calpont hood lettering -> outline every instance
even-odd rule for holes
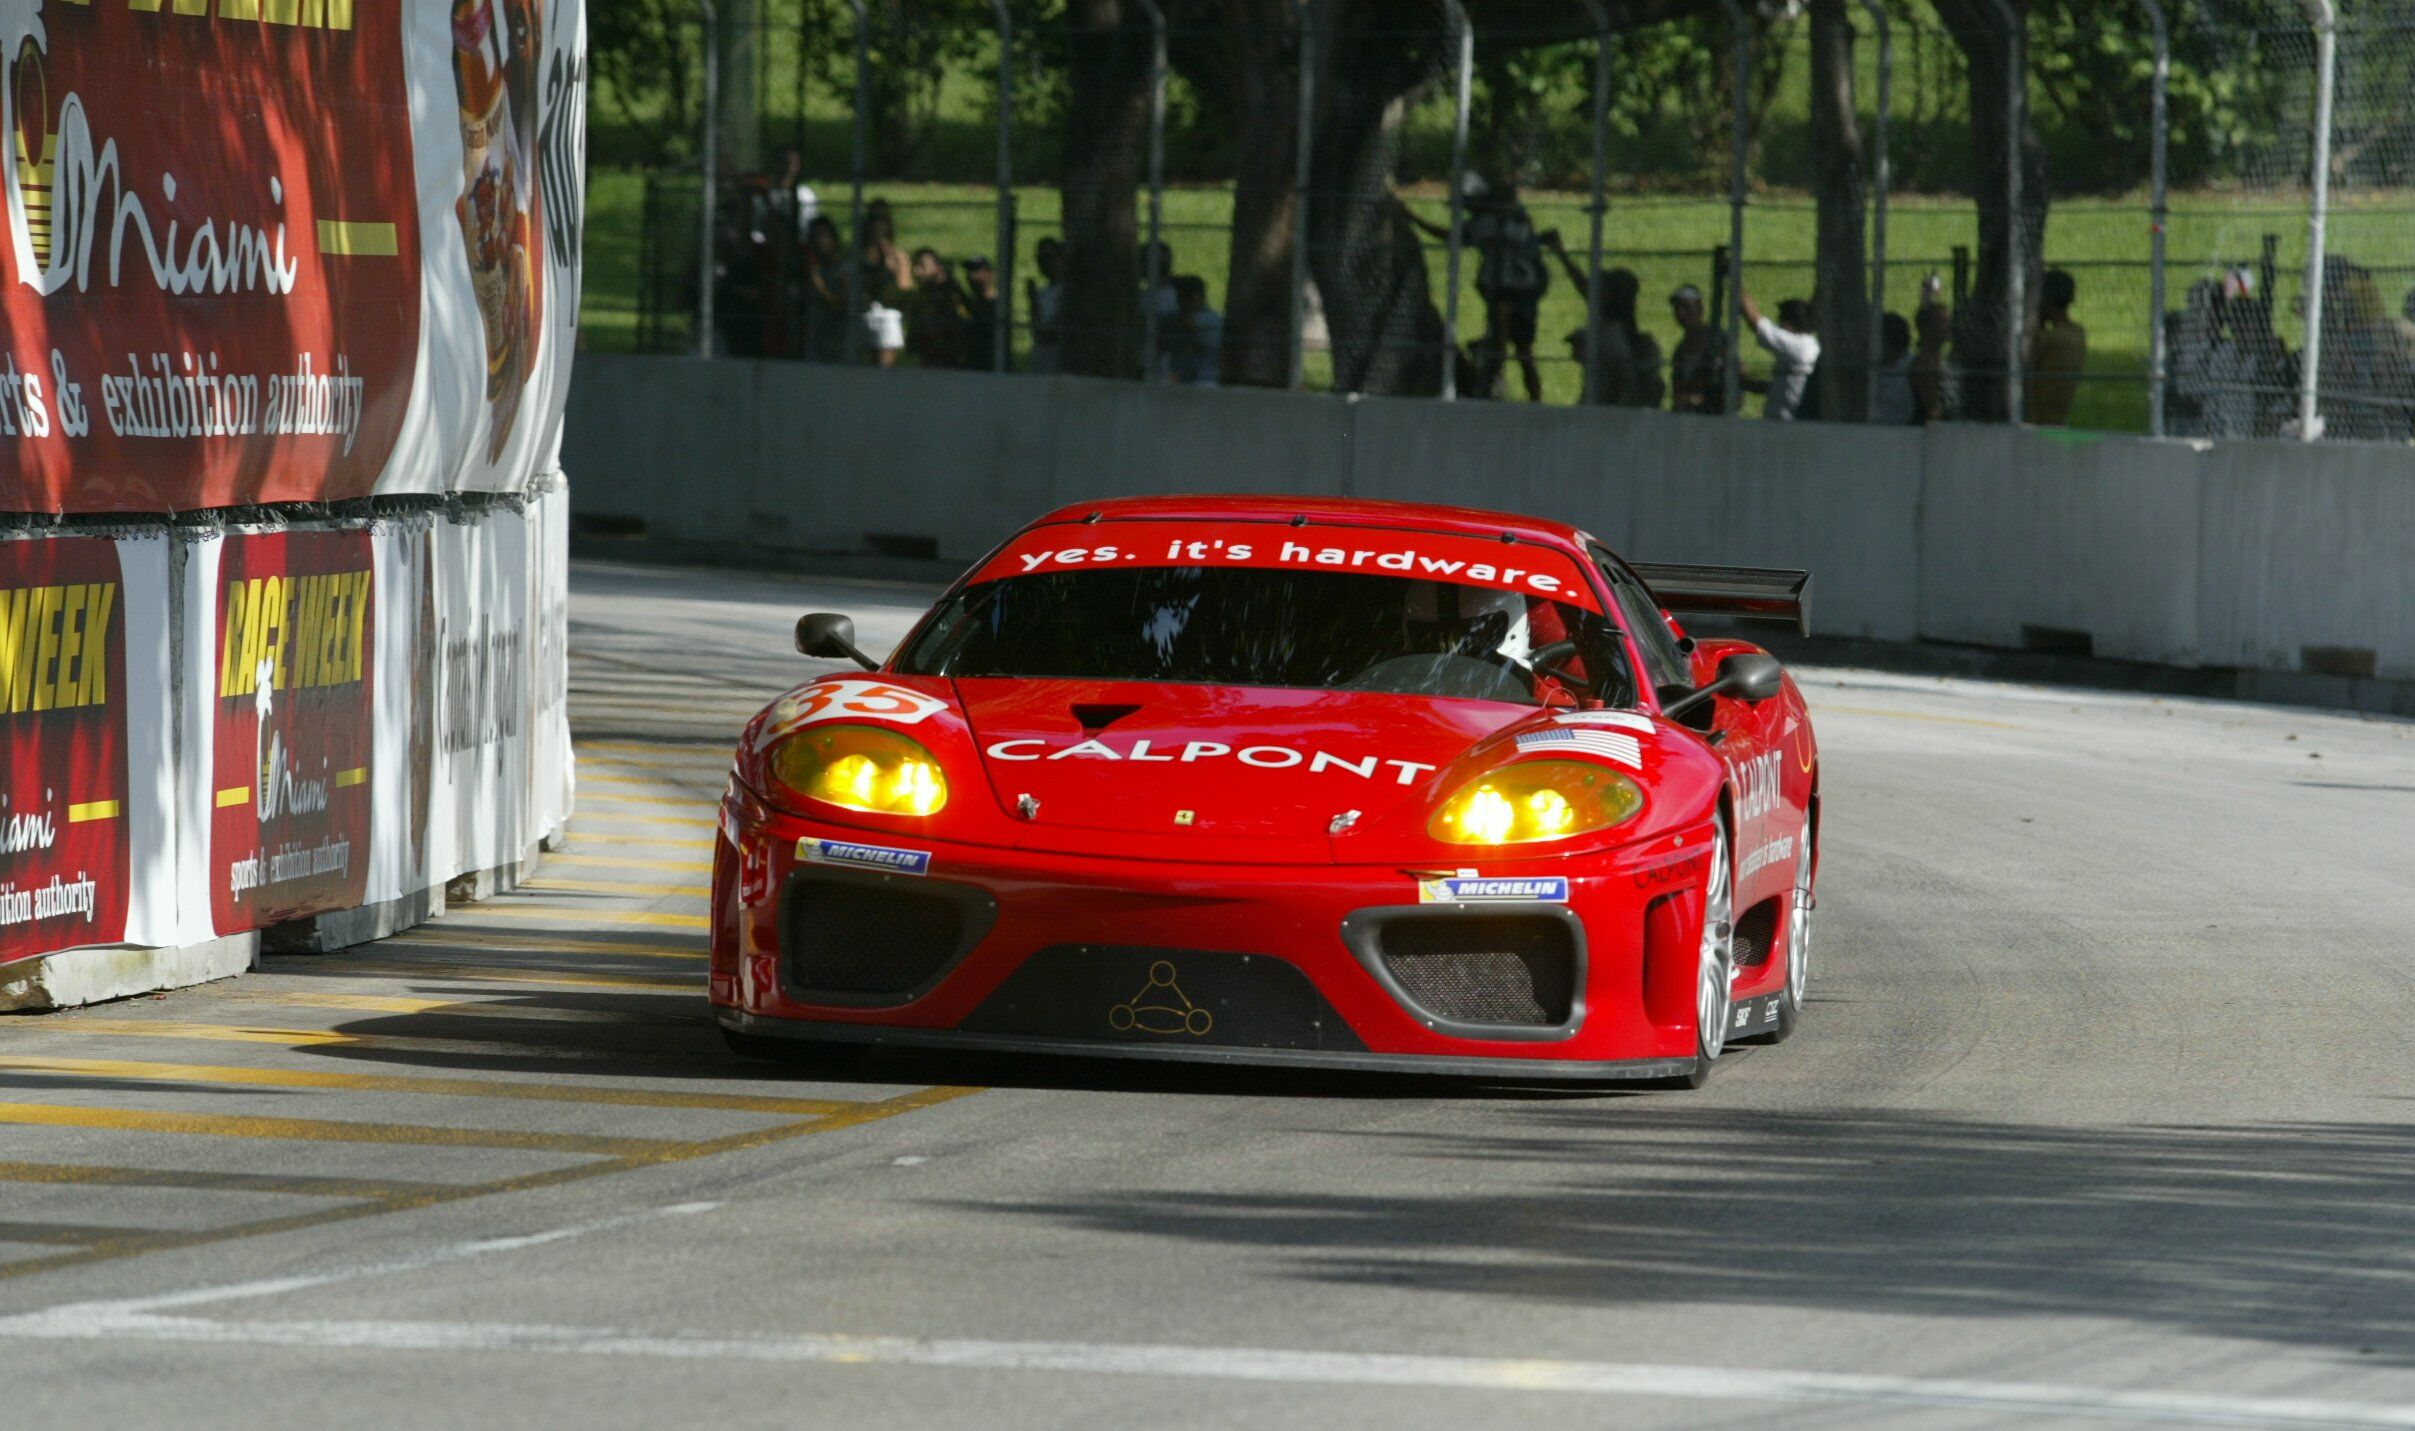
[[[1375,780],[1388,769],[1394,784],[1406,786],[1439,768],[1434,764],[1374,756],[1345,756],[1323,751],[1305,751],[1285,745],[1265,744],[1235,747],[1215,741],[1184,742],[1178,755],[1153,750],[1151,740],[1139,739],[1121,747],[1096,737],[1062,745],[1044,739],[1019,738],[994,741],[985,747],[985,754],[994,761],[1029,762],[1080,759],[1153,763],[1168,761],[1184,763],[1227,758],[1261,769],[1288,769],[1305,766],[1309,774],[1338,770],[1365,780]]]

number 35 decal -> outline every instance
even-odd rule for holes
[[[945,703],[901,686],[864,678],[835,677],[813,683],[780,703],[773,713],[775,727],[790,728],[830,720],[864,720],[903,725],[915,725],[946,709]]]

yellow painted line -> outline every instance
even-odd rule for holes
[[[269,1140],[339,1142],[418,1146],[473,1147],[627,1158],[681,1145],[663,1140],[382,1123],[217,1114],[177,1113],[135,1109],[0,1102],[0,1123]]]
[[[462,1185],[458,1184],[256,1173],[134,1168],[23,1162],[0,1162],[0,1181],[33,1184],[245,1192],[321,1198],[384,1199],[441,1193]]]
[[[1978,718],[1939,715],[1879,708],[1831,705],[1823,703],[1812,707],[1815,715],[1828,713],[1882,717],[1932,723],[1946,723],[2001,730],[2022,730],[2021,726],[2004,722]]]
[[[582,752],[594,750],[651,755],[681,755],[699,757],[709,753],[707,748],[693,742],[639,742],[620,740],[596,740],[578,739],[573,741],[575,750]],[[735,746],[735,731],[730,745]]]
[[[620,756],[591,754],[583,747],[576,754],[581,765],[594,764],[616,769],[648,769],[711,772],[717,776],[724,776],[729,773],[732,761],[727,757],[701,758],[690,760],[658,760],[634,759]]]
[[[318,247],[321,253],[328,256],[393,257],[399,254],[397,229],[394,223],[322,219],[317,222]]]
[[[663,884],[546,877],[537,877],[523,882],[520,888],[531,890],[587,891],[636,895],[706,898],[710,895],[709,887],[701,884]]]
[[[336,787],[341,788],[362,785],[368,776],[365,767],[342,770],[335,774],[334,783]]]
[[[639,845],[671,849],[710,849],[715,842],[711,840],[689,840],[619,833],[595,832],[575,828],[568,838],[568,843],[574,846],[592,843],[603,844]],[[689,822],[665,822],[685,825]]]
[[[702,948],[679,948],[595,940],[552,939],[499,932],[488,932],[440,923],[389,936],[380,946],[442,950],[475,948],[499,951],[519,950],[532,952],[589,953],[654,958],[695,959],[706,957]]]
[[[245,804],[249,800],[251,793],[250,787],[231,787],[216,791],[215,803],[217,808],[228,808]]]
[[[578,924],[614,924],[699,929],[709,928],[708,916],[645,911],[598,910],[566,905],[530,905],[508,906],[487,902],[476,906],[475,916],[569,921]]]
[[[696,978],[673,980],[598,973],[572,974],[445,963],[391,963],[330,961],[314,957],[312,961],[334,977],[435,978],[480,983],[524,984],[555,987],[612,989],[634,991],[666,991],[692,995],[703,986]]]
[[[122,802],[115,800],[72,803],[68,806],[67,818],[69,823],[79,823],[117,818],[122,813]]]
[[[626,1155],[472,1185],[445,1188],[399,1198],[357,1202],[338,1207],[187,1232],[134,1233],[85,1248],[0,1264],[0,1279],[26,1276],[77,1264],[125,1258],[148,1252],[285,1232],[422,1207],[550,1187],[858,1127],[936,1106],[982,1091],[974,1087],[938,1086],[852,1107],[827,1117],[803,1119],[741,1134],[691,1143],[660,1143]]]
[[[714,803],[714,797],[694,795],[666,796],[641,796],[604,792],[597,795],[594,803],[601,805],[622,806],[680,807],[687,808],[708,807]],[[597,814],[606,814],[604,810],[597,810]]]
[[[816,1100],[747,1095],[391,1075],[23,1055],[0,1055],[0,1069],[202,1085],[321,1089],[622,1106],[820,1116],[846,1111],[855,1104],[846,1100]]]
[[[568,1008],[521,1002],[513,998],[465,999],[456,997],[432,998],[246,989],[213,991],[214,996],[282,1007],[331,1009],[445,1019],[468,1017],[532,1023],[579,1022],[655,1029],[701,1027],[712,1021],[703,1014],[681,1015],[623,1009]]]
[[[302,1047],[359,1044],[366,1037],[332,1031],[218,1024],[168,1020],[141,1020],[114,1018],[77,1019],[57,1026],[69,1034],[194,1039],[265,1044],[282,1047]]]
[[[684,830],[711,829],[715,822],[708,806],[693,817],[680,818],[604,809],[582,808],[578,816],[579,822],[598,821],[619,825],[653,826]],[[574,833],[570,838],[604,838],[600,836],[584,836]],[[688,801],[683,803],[693,806],[701,802]]]
[[[555,853],[544,856],[546,864],[560,863],[580,866],[618,868],[687,873],[710,873],[713,867],[711,861],[667,861],[633,857]]]

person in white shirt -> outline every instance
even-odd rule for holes
[[[1775,322],[1761,312],[1744,288],[1740,275],[1737,284],[1738,310],[1761,346],[1772,354],[1772,372],[1766,383],[1746,383],[1747,389],[1766,392],[1764,418],[1775,421],[1796,420],[1822,347],[1814,331],[1810,305],[1799,298],[1782,301]]]

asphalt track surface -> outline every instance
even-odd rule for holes
[[[841,1082],[794,1079],[728,1057],[704,1016],[700,966],[709,814],[741,716],[808,669],[785,639],[799,609],[842,607],[883,650],[930,596],[924,589],[586,565],[573,572],[572,707],[582,778],[573,837],[531,888],[344,956],[279,958],[243,980],[0,1027],[0,1422],[24,1426],[831,1425],[1632,1426],[2415,1425],[2414,727],[2330,714],[1830,670],[1801,670],[1826,753],[1827,826],[1811,1010],[1794,1042],[1725,1058],[1705,1092],[1633,1094],[991,1059],[888,1058]]]

